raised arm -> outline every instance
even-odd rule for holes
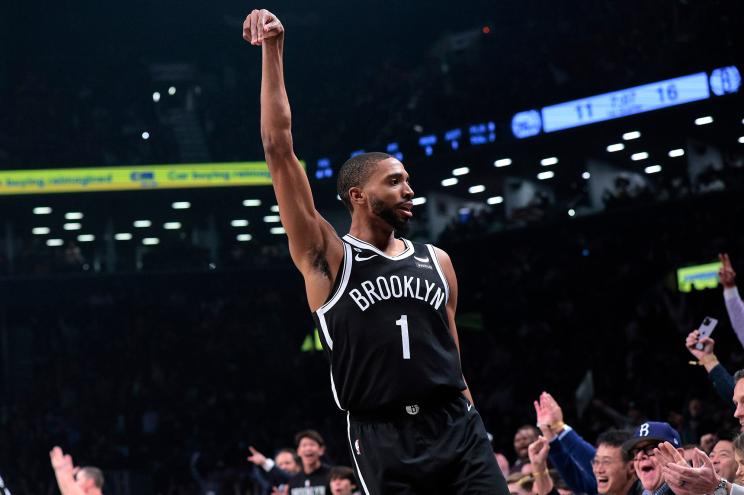
[[[59,489],[62,495],[84,495],[83,490],[75,483],[75,474],[76,470],[73,464],[72,458],[69,454],[65,454],[60,447],[56,446],[50,452],[50,461],[54,470]]]
[[[723,253],[718,255],[722,263],[721,269],[719,271],[719,277],[724,289],[723,293],[726,307],[733,328],[740,343],[744,346],[744,303],[739,294],[735,281],[736,274],[730,261],[728,254]]]
[[[261,136],[265,154],[279,208],[280,217],[288,236],[290,253],[294,262],[305,278],[309,304],[313,311],[325,302],[340,265],[343,254],[342,243],[332,226],[322,218],[315,208],[308,178],[294,152],[291,128],[291,112],[284,81],[283,63],[284,27],[277,17],[268,10],[253,10],[243,23],[243,37],[253,45],[262,47],[261,115]]]

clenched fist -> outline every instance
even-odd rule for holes
[[[256,46],[262,45],[263,41],[266,40],[283,36],[284,28],[279,19],[272,13],[265,9],[253,10],[246,18],[243,24],[243,38],[247,41]]]

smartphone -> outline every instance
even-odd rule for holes
[[[718,322],[718,320],[714,318],[706,316],[699,328],[699,334],[698,341],[706,337],[710,337]],[[705,347],[699,342],[694,345],[697,350],[701,350]]]

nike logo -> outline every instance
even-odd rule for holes
[[[469,403],[468,402],[467,407],[468,412],[472,409],[473,405]]]
[[[430,258],[429,257],[421,258],[414,256],[414,260],[415,259],[420,262],[425,263],[429,262],[430,260]]]
[[[365,261],[373,258],[377,256],[376,254],[373,254],[367,257],[360,257],[360,254],[356,254],[355,259],[357,261]]]

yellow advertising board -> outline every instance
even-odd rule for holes
[[[167,165],[144,165],[120,167],[18,170],[0,171],[0,195],[63,193],[137,190],[224,187],[270,185],[271,181],[266,162],[227,162],[221,163],[181,164]]]

